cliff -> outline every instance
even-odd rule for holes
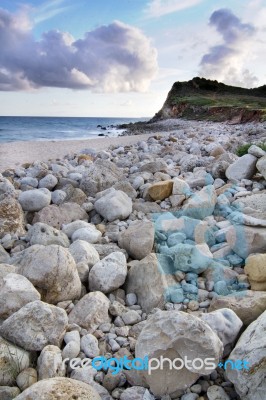
[[[256,88],[248,89],[226,85],[217,81],[208,80],[204,78],[196,77],[189,81],[174,83],[161,110],[154,116],[150,122],[154,122],[169,118],[181,118],[201,120],[207,120],[220,122],[225,121],[232,123],[242,123],[254,121],[266,121],[266,85]]]

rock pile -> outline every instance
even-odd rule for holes
[[[221,124],[192,124],[164,135],[155,134],[145,142],[98,152],[86,148],[79,154],[69,155],[60,161],[38,162],[2,172],[0,181],[0,399],[51,399],[55,395],[63,399],[178,400],[261,400],[266,388],[265,343],[266,303],[266,154],[256,145],[251,146],[247,155],[236,157],[229,142],[236,144],[243,140],[235,127],[230,136]],[[114,374],[115,359],[142,360],[146,357],[155,361],[166,358],[163,369],[134,369],[120,368]],[[247,361],[249,369],[225,369],[226,361]],[[178,359],[181,364],[187,359],[200,361],[200,367],[184,363],[180,368],[171,368],[170,362]],[[94,357],[111,361],[106,367],[95,368]],[[207,359],[212,359],[211,368],[201,362]]]

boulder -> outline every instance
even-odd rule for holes
[[[124,192],[111,188],[101,193],[101,197],[96,200],[94,204],[95,210],[103,217],[108,221],[111,222],[117,219],[121,220],[125,219],[129,216],[132,211],[132,200]]]
[[[260,173],[261,173],[265,180],[266,178],[266,155],[265,155],[259,159],[256,164],[256,167]]]
[[[128,229],[120,233],[118,240],[119,247],[125,249],[130,256],[134,259],[140,260],[144,258],[151,253],[153,247],[154,239],[154,227],[151,221],[138,221],[131,224]]]
[[[124,254],[120,252],[115,252],[110,254],[101,260],[96,263],[91,269],[89,275],[89,287],[91,291],[100,291],[104,293],[109,293],[117,289],[124,284],[127,274],[127,267],[126,258]]]
[[[18,253],[12,258],[12,263],[18,267],[18,273],[26,277],[40,292],[43,300],[51,304],[55,304],[61,301],[78,299],[81,291],[81,284],[75,262],[72,256],[68,250],[58,245],[50,245],[46,246],[38,245],[34,245]]]
[[[17,386],[19,387],[21,391],[23,391],[32,385],[37,382],[38,378],[36,369],[30,367],[25,369],[17,376],[16,381]]]
[[[266,254],[252,254],[250,255],[249,255],[245,262],[245,266],[244,270],[246,274],[248,277],[251,287],[252,290],[266,291]]]
[[[242,225],[235,225],[229,228],[226,234],[226,238],[227,242],[232,250],[238,255],[245,260],[251,253],[261,253],[266,252],[266,229],[261,227],[254,227]]]
[[[17,396],[16,400],[54,400],[55,398],[68,400],[72,399],[85,400],[101,400],[101,398],[98,394],[93,387],[83,382],[68,378],[59,377],[55,378],[45,379],[38,382],[31,386],[18,396]]]
[[[85,241],[89,243],[97,243],[101,237],[103,235],[102,234],[98,229],[97,230],[93,224],[90,224],[90,226],[76,230],[73,234],[71,238],[73,242],[77,240],[80,240]]]
[[[173,187],[172,194],[175,195],[183,195],[187,198],[190,196],[191,192],[189,184],[185,181],[176,177],[174,178],[173,179]]]
[[[16,398],[20,393],[20,389],[18,387],[4,386],[0,386],[0,398],[3,400],[12,400]]]
[[[99,255],[97,251],[93,245],[85,241],[81,240],[77,240],[71,244],[69,248],[69,251],[73,257],[77,265],[80,263],[85,263],[89,268],[96,264],[100,259]]]
[[[17,271],[17,267],[14,266],[9,264],[0,264],[0,279],[5,277],[7,275],[11,273],[15,273],[16,275]]]
[[[266,309],[266,292],[260,291],[262,292],[257,291],[248,290],[236,293],[235,295],[223,296],[218,296],[213,298],[209,308],[209,312],[225,308],[228,308],[234,311],[237,316],[242,320],[244,326],[248,326],[250,324],[260,316]]]
[[[99,159],[93,163],[90,167],[86,168],[86,172],[83,176],[80,183],[80,188],[89,196],[95,196],[99,192],[103,191],[111,187],[121,180],[123,175],[123,171],[116,166],[112,161]]]
[[[52,190],[57,184],[58,183],[58,179],[54,175],[50,174],[47,174],[46,176],[39,181],[39,188],[47,188],[48,190]]]
[[[140,167],[140,171],[145,171],[149,172],[153,174],[160,171],[161,172],[167,172],[168,168],[168,166],[166,162],[162,159],[159,159],[159,158],[155,161],[153,161],[145,163],[145,164]]]
[[[164,181],[158,182],[151,184],[153,185],[149,187],[148,192],[149,196],[154,200],[164,200],[164,199],[169,197],[172,194],[173,182],[172,180],[168,180]]]
[[[26,236],[26,240],[30,242],[31,245],[39,244],[45,246],[55,244],[55,245],[59,245],[65,247],[69,247],[69,242],[68,238],[63,232],[58,230],[54,228],[49,225],[42,223],[39,222],[31,226],[30,227]]]
[[[226,171],[226,177],[230,180],[234,182],[235,181],[240,181],[243,179],[249,179],[253,177],[253,176],[256,172],[256,168],[257,158],[254,156],[250,154],[246,154],[241,157],[231,164],[229,166]]]
[[[258,158],[260,158],[264,156],[266,156],[266,152],[261,148],[255,145],[251,145],[248,150],[248,153]]]
[[[34,189],[26,191],[20,193],[18,200],[21,205],[23,210],[26,211],[36,212],[41,210],[45,207],[49,205],[51,201],[51,193],[48,189],[44,188],[40,188],[42,189]]]
[[[36,300],[40,300],[40,295],[29,280],[23,276],[15,273],[9,273],[4,277],[0,279],[0,318],[4,319],[8,317],[28,303]]]
[[[24,224],[24,214],[21,206],[17,200],[12,197],[6,197],[0,201],[0,239],[7,234],[15,234],[22,235],[25,233]]]
[[[227,378],[234,384],[235,389],[242,400],[260,400],[265,398],[266,384],[266,366],[265,362],[266,358],[266,338],[265,334],[266,328],[266,310],[258,319],[251,323],[241,336],[234,349],[229,355],[229,359],[234,362],[237,360],[241,360],[247,362],[247,368],[238,369],[236,368],[233,369],[228,366],[226,373]]]
[[[34,215],[33,224],[38,222],[42,222],[51,226],[59,230],[63,224],[68,224],[76,220],[83,220],[88,221],[88,215],[84,209],[79,205],[75,203],[63,203],[58,206],[54,204],[48,206],[43,208],[43,209]]]
[[[89,228],[93,226],[95,229],[94,225],[87,222],[83,220],[76,220],[72,222],[67,224],[63,224],[62,226],[62,230],[68,237],[70,239],[76,231],[81,229],[84,228]]]
[[[88,330],[88,333],[92,333],[98,328],[100,324],[105,322],[109,322],[108,310],[110,303],[108,299],[103,293],[97,291],[95,292],[91,292],[85,295],[75,306],[72,310],[69,315],[69,323],[74,323]]]
[[[66,370],[65,364],[63,364],[62,353],[59,347],[52,345],[47,345],[42,349],[41,353],[38,358],[37,362],[38,380],[47,379],[57,377],[61,377],[65,376]]]
[[[160,359],[160,357],[167,358],[171,360],[179,359],[176,365],[179,369],[169,368],[169,364],[165,361],[163,369],[153,369],[150,374],[146,371],[140,372],[144,377],[152,392],[156,396],[162,396],[167,394],[171,397],[177,397],[197,380],[200,375],[208,375],[215,370],[223,351],[223,345],[214,331],[210,328],[208,324],[200,319],[189,314],[177,311],[158,311],[148,319],[141,332],[137,340],[135,350],[136,357],[142,358],[146,357]],[[204,362],[205,358],[212,358],[214,364],[213,367],[207,367]],[[185,356],[189,362],[200,358],[203,362],[184,365]]]
[[[235,312],[230,309],[225,308],[214,311],[206,313],[201,313],[200,318],[205,321],[218,336],[222,342],[224,347],[224,354],[228,355],[232,349],[233,346],[241,329],[243,324],[240,318],[236,314]]]
[[[46,345],[51,344],[58,346],[61,345],[67,326],[68,320],[66,312],[61,308],[36,300],[36,301],[27,304],[4,321],[0,328],[0,333],[4,338],[28,351],[41,351]]]
[[[162,308],[167,301],[167,293],[169,292],[169,288],[175,288],[176,283],[177,283],[173,275],[165,273],[160,264],[155,254],[153,252],[140,261],[136,261],[131,267],[128,273],[126,281],[126,293],[135,293],[138,299],[138,303],[145,312],[149,312],[156,307]]]
[[[194,193],[190,198],[183,203],[182,214],[191,218],[199,219],[201,220],[213,214],[214,208],[216,204],[217,198],[214,186],[210,185],[206,186],[198,192]]]
[[[5,340],[0,336],[0,386],[10,385],[14,385],[17,375],[26,368],[28,368],[31,362],[30,353],[25,350],[18,347],[12,344]],[[1,390],[0,395],[1,397]]]

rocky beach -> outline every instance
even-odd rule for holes
[[[11,143],[1,145],[0,178],[0,399],[35,400],[69,399],[136,400],[265,400],[266,380],[266,156],[263,145],[266,141],[266,122],[232,124],[224,122],[191,121],[178,118],[130,127],[123,137],[82,141]],[[120,368],[115,372],[116,360],[140,360],[147,359],[191,360],[192,366],[185,363],[179,368],[170,368],[166,361],[161,369]],[[95,357],[101,360],[112,360],[101,368],[95,368]],[[208,358],[214,361],[208,369],[205,362]]]

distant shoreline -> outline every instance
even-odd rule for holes
[[[227,136],[232,131],[238,130],[243,141],[255,142],[257,137],[261,140],[266,142],[266,123],[249,123],[241,125],[229,125],[225,123],[220,123],[197,121],[192,121],[180,119],[170,119],[158,122],[133,126],[131,131],[129,128],[122,136],[114,137],[105,137],[80,140],[62,140],[58,141],[54,140],[46,141],[25,141],[5,143],[0,143],[0,173],[9,168],[16,168],[25,163],[31,163],[35,161],[59,160],[71,153],[81,153],[83,149],[92,148],[97,151],[106,150],[111,146],[125,146],[133,144],[143,140],[146,141],[150,136],[157,135],[163,136],[178,130],[183,130],[185,136],[189,134],[189,128],[193,126],[207,128],[211,137],[214,132]]]

